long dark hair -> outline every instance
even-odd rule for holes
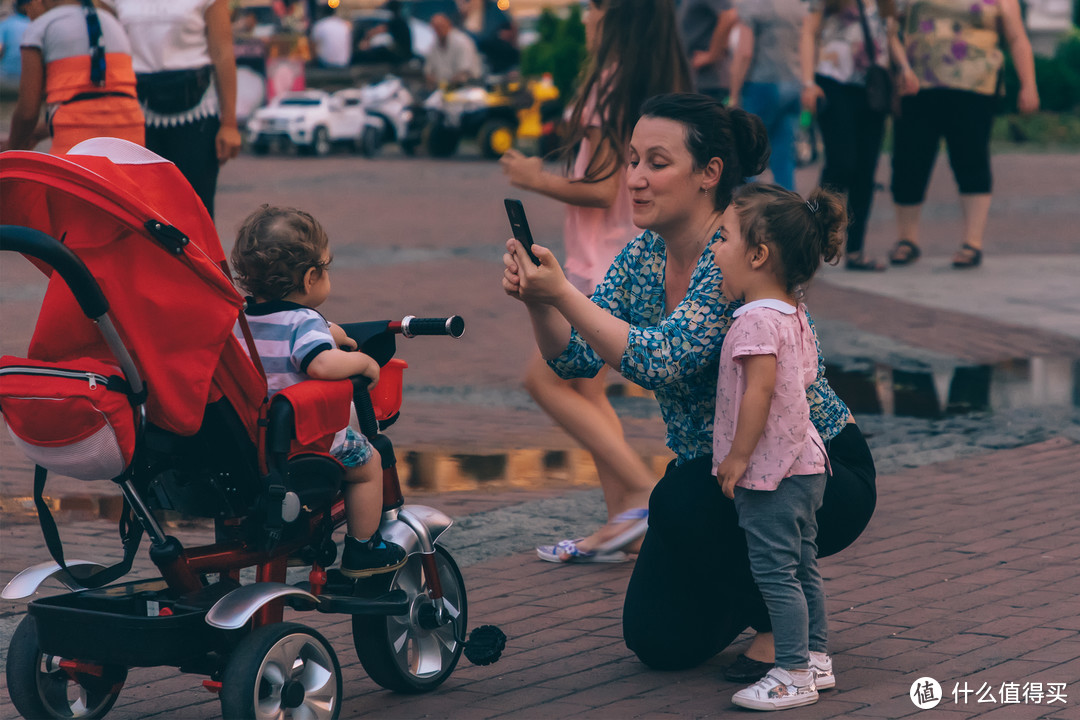
[[[568,169],[572,166],[577,147],[586,134],[588,119],[584,113],[589,100],[595,98],[595,111],[601,119],[602,144],[609,143],[615,154],[605,162],[598,162],[598,147],[594,149],[584,176],[584,182],[599,182],[612,176],[625,164],[628,144],[643,102],[652,95],[690,90],[692,86],[688,66],[677,32],[673,0],[592,0],[593,5],[604,8],[599,41],[583,73],[566,128],[562,154]]]
[[[764,172],[770,153],[767,132],[761,119],[740,109],[727,108],[709,96],[693,93],[675,93],[651,97],[641,108],[641,116],[668,119],[682,124],[685,128],[686,146],[694,161],[695,169],[704,168],[712,158],[719,158],[723,164],[721,175],[714,192],[714,208],[722,213],[731,201],[734,189],[748,178]]]

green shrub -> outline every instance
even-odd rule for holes
[[[563,101],[568,102],[574,91],[580,70],[586,56],[584,27],[581,17],[581,7],[573,3],[566,18],[561,18],[548,7],[543,10],[537,24],[539,40],[524,50],[521,62],[522,73],[528,76],[550,73]]]
[[[1064,64],[1068,69],[1080,76],[1080,28],[1074,28],[1071,32],[1062,38],[1055,52],[1055,59]],[[1080,6],[1080,0],[1077,0],[1078,6]]]
[[[1080,31],[1075,30],[1060,41],[1053,58],[1035,55],[1035,66],[1036,82],[1040,98],[1040,109],[1053,112],[1069,112],[1080,107]],[[1019,80],[1010,54],[1006,53],[1003,69],[1004,93],[1000,107],[1001,113],[1015,113],[1017,109],[1017,97],[1019,90]]]

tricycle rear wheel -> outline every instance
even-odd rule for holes
[[[220,695],[224,720],[264,720],[283,718],[310,720],[337,720],[343,695],[340,666],[332,647],[318,632],[298,623],[276,623],[258,628],[240,642],[230,656],[226,665]]]
[[[21,622],[10,640],[6,668],[6,678],[11,699],[18,713],[28,720],[52,720],[60,718],[78,718],[84,720],[94,720],[104,717],[116,702],[127,676],[127,668],[119,665],[104,665],[91,669],[85,666],[65,668],[60,664],[65,659],[42,653],[35,617],[27,615]]]
[[[446,609],[452,621],[438,624],[434,618],[434,604],[425,589],[425,574],[419,553],[410,556],[406,564],[394,573],[386,590],[404,589],[410,600],[410,613],[399,616],[376,616],[354,615],[352,623],[354,644],[359,659],[373,681],[385,688],[397,692],[414,694],[431,691],[444,682],[454,670],[464,649],[464,643],[460,640],[467,626],[467,600],[464,581],[456,563],[444,548],[436,545],[435,556]]]

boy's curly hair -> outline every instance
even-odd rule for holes
[[[328,246],[328,237],[319,222],[309,213],[297,209],[277,207],[264,204],[245,219],[239,231],[231,256],[231,261],[238,284],[257,299],[264,301],[280,300],[301,287],[304,276],[311,267],[323,273],[323,256]]]

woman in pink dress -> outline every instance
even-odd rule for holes
[[[590,295],[603,278],[616,254],[640,231],[633,225],[630,196],[625,183],[628,142],[643,101],[656,94],[690,90],[689,70],[678,39],[673,0],[591,0],[584,17],[590,59],[571,109],[565,140],[566,175],[545,171],[542,158],[528,157],[513,149],[501,157],[502,168],[513,186],[537,192],[567,204],[564,232],[566,274],[580,291]],[[616,562],[626,559],[625,551],[636,551],[647,526],[648,497],[655,482],[652,472],[624,438],[621,423],[606,396],[603,369],[595,377],[562,381],[537,353],[528,369],[524,384],[535,401],[593,456],[604,495],[609,522],[591,535],[537,548],[540,558],[553,562]]]

